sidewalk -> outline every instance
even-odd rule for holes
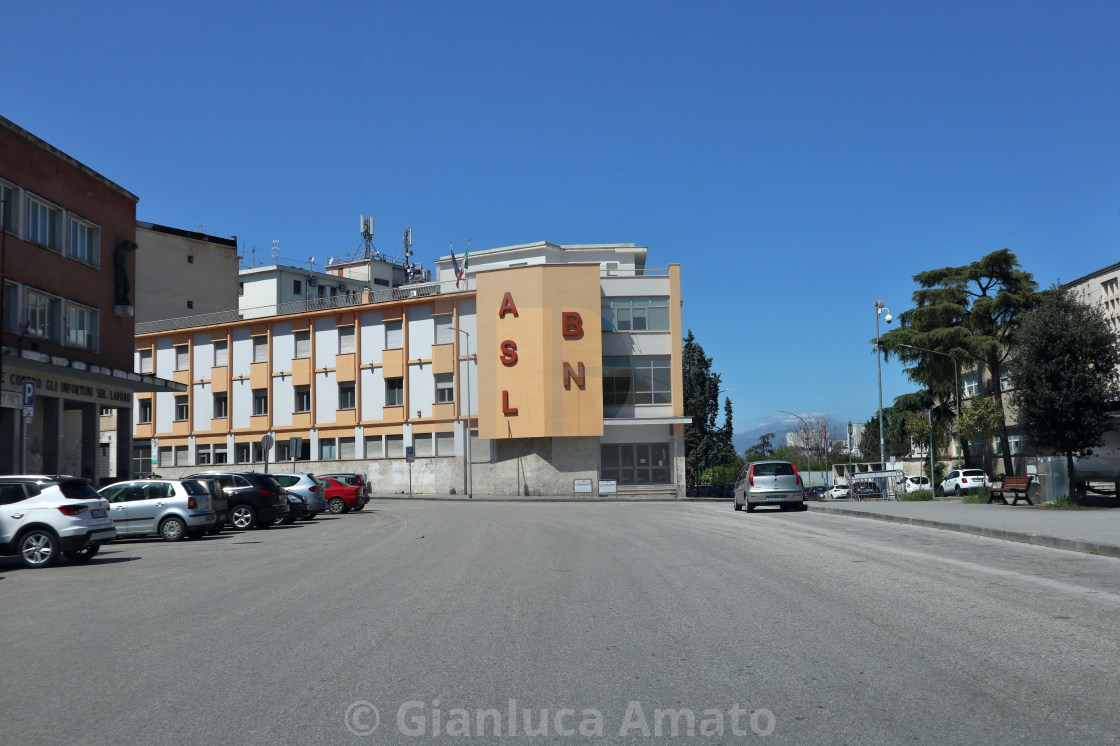
[[[960,532],[1060,549],[1120,558],[1120,509],[1085,509],[1077,510],[1051,509],[1025,505],[967,504],[940,500],[931,502],[862,501],[858,502],[807,502],[810,511],[879,520]]]

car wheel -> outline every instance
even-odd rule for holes
[[[961,489],[959,484],[958,484],[954,486],[954,494],[956,497],[960,497],[962,493]]]
[[[72,562],[77,563],[83,563],[92,559],[98,552],[101,546],[100,542],[92,542],[81,548],[73,550],[66,550],[62,553]]]
[[[253,527],[256,522],[255,512],[251,506],[245,505],[238,505],[231,510],[230,515],[230,521],[233,527],[240,530],[245,530]]]
[[[755,505],[748,502],[745,505],[746,512],[751,513],[755,512]]]
[[[328,500],[328,510],[333,514],[337,514],[346,512],[345,501],[338,497]]]
[[[166,541],[178,541],[183,539],[186,535],[186,526],[182,519],[173,516],[165,519],[159,526],[159,535]]]
[[[743,507],[743,506],[736,501],[734,501],[733,504],[733,509],[736,511],[742,511]]]
[[[52,532],[44,529],[33,529],[21,537],[18,542],[18,554],[24,566],[30,568],[37,568],[49,566],[58,560],[59,555],[58,540]]]

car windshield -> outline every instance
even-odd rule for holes
[[[57,485],[65,498],[73,500],[79,500],[100,499],[100,495],[87,480],[66,480]]]
[[[772,463],[765,463],[755,464],[753,468],[753,474],[756,476],[790,476],[794,474],[793,466],[785,462],[776,462]]]
[[[964,470],[962,473],[963,476],[984,476],[984,472],[981,470]]]
[[[182,484],[188,495],[209,495],[209,490],[201,482],[190,480],[188,481],[183,481]]]

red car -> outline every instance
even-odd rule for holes
[[[361,487],[348,485],[329,477],[320,477],[319,481],[323,488],[328,511],[333,514],[345,513],[351,510],[361,511],[364,507],[367,499],[362,493]]]

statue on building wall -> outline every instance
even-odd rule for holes
[[[128,261],[130,254],[138,248],[138,244],[130,240],[121,240],[114,253],[115,293],[115,306],[130,306],[130,292],[131,288],[128,273]]]

